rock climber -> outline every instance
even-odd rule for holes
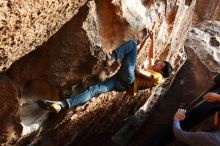
[[[36,101],[41,108],[57,112],[57,113],[63,109],[71,108],[81,104],[85,103],[95,96],[100,95],[98,94],[105,93],[111,91],[127,91],[128,95],[133,95],[135,96],[138,90],[142,90],[146,89],[151,88],[160,84],[163,79],[170,76],[172,71],[172,68],[169,62],[165,61],[159,61],[153,64],[153,34],[154,33],[150,32],[151,45],[148,51],[148,64],[144,69],[142,69],[136,65],[137,53],[137,44],[135,40],[131,40],[121,46],[113,51],[111,55],[109,54],[105,62],[106,66],[110,67],[115,61],[121,60],[121,65],[119,69],[116,74],[102,82],[101,82],[89,87],[85,90],[77,95],[71,96],[67,99],[59,100],[61,101],[40,100]]]

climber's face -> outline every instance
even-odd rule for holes
[[[165,68],[165,63],[162,61],[157,61],[152,67],[153,70],[157,72],[162,73],[164,66]]]

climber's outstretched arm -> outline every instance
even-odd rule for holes
[[[153,39],[153,32],[150,32],[150,36],[151,42],[149,50],[148,48],[148,53],[147,58],[148,64],[143,66],[145,67],[143,68],[147,68],[151,69],[153,64],[153,42],[154,44]],[[135,72],[138,74],[140,74],[149,78],[152,78],[152,74],[150,72],[143,70],[139,67],[136,65],[135,68]]]
[[[145,67],[149,68],[152,68],[153,62],[153,56],[154,58],[153,54],[154,40],[153,36],[153,32],[150,32],[150,37],[151,41],[150,48],[148,50],[147,61],[148,59],[148,65]]]

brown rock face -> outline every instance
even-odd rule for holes
[[[29,1],[23,0],[16,1],[10,0],[2,0],[0,3],[0,32],[1,36],[0,43],[0,73],[4,70],[8,69],[11,64],[26,54],[33,50],[44,42],[59,29],[60,29],[62,25],[68,21],[77,13],[79,8],[87,1],[85,0],[80,0],[76,1],[72,0],[54,1],[55,0],[37,1],[33,0]]]
[[[193,19],[194,24],[196,24],[202,21],[213,20],[219,21],[220,19],[220,1],[218,0],[208,0],[210,1],[202,0],[197,0],[195,10],[194,17],[194,21]]]
[[[25,84],[28,80],[33,79],[41,79],[45,80],[50,83],[50,85],[61,87],[66,86],[67,82],[75,84],[82,80],[92,72],[92,68],[95,64],[96,58],[91,55],[90,50],[96,50],[92,52],[99,56],[99,50],[97,46],[99,42],[98,43],[95,37],[90,43],[89,39],[93,39],[89,32],[92,28],[94,23],[89,19],[93,19],[89,15],[89,9],[87,5],[83,5],[77,15],[68,22],[62,28],[37,50],[31,53],[20,60],[14,64],[8,72],[9,75],[19,84]],[[88,30],[86,30],[82,27],[88,27]],[[20,76],[18,76],[13,72],[17,72]],[[93,35],[97,36],[94,31]],[[88,59],[89,61],[85,60]]]
[[[192,48],[195,53],[199,58],[201,61],[210,71],[215,72],[220,72],[220,66],[219,68],[220,62],[219,58],[220,56],[220,22],[218,21],[208,21],[202,23],[196,27],[194,27],[190,32],[187,41],[185,45],[190,48]]]
[[[0,143],[3,144],[7,145],[15,143],[17,139],[21,136],[22,127],[19,122],[18,114],[19,104],[18,96],[18,92],[16,88],[13,84],[6,76],[0,75],[0,90],[1,88],[0,97],[1,97],[0,104],[0,120],[1,118],[0,127]]]

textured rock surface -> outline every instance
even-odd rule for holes
[[[8,69],[11,64],[26,54],[33,50],[44,42],[60,28],[65,23],[78,12],[78,10],[87,0],[65,0],[61,1],[51,0],[42,0],[38,1],[32,0],[31,1],[21,0],[17,1],[13,0],[1,0],[0,5],[0,32],[1,36],[0,43],[0,73],[4,70]]]
[[[19,103],[29,105],[29,101],[33,102],[38,99],[46,99],[57,100],[79,92],[87,86],[98,81],[96,76],[102,68],[103,70],[102,61],[105,57],[104,52],[110,52],[124,42],[132,38],[139,39],[141,34],[139,31],[145,27],[155,32],[155,58],[169,60],[176,70],[181,57],[179,52],[183,47],[184,42],[191,25],[191,18],[195,3],[195,0],[176,0],[159,1],[148,0],[144,1],[124,0],[92,0],[88,2],[82,0],[76,1],[59,1],[59,3],[51,1],[33,2],[19,1],[19,3],[8,1],[0,2],[0,10],[8,8],[6,11],[0,13],[6,13],[4,19],[13,27],[4,35],[7,39],[0,42],[2,54],[0,60],[1,64],[1,68],[7,69],[10,64],[22,56],[25,56],[14,63],[6,73],[16,87],[16,92],[19,96],[19,102],[16,95],[11,99],[16,99],[15,110],[17,112]],[[34,129],[34,123],[40,124],[40,128],[35,132],[22,138],[16,145],[26,145],[30,144],[43,145],[52,145],[56,146],[65,145],[113,145],[111,138],[127,121],[147,100],[149,93],[134,97],[125,97],[123,93],[111,92],[95,98],[86,104],[73,109],[60,113],[59,115],[49,114],[44,111],[36,112],[37,116],[30,115],[26,113],[27,109],[20,107],[20,117],[21,122],[26,124]],[[188,101],[191,98],[182,98],[186,96],[195,97],[194,86],[199,93],[206,86],[205,82],[212,76],[207,70],[198,60],[191,50],[187,50],[191,58],[179,75],[171,88],[174,92],[170,91],[161,106],[166,108],[170,103],[172,110],[175,110],[176,103],[183,99]],[[138,63],[141,67],[146,56],[150,41],[148,39],[144,48],[138,50]],[[13,22],[18,19],[23,19],[20,23],[17,31],[14,31],[15,22]],[[208,77],[204,79],[204,84],[201,89],[198,85],[207,72]],[[217,10],[213,8],[213,18],[218,19]],[[11,46],[9,36],[13,36],[16,43]],[[0,32],[5,32],[8,28],[6,23]],[[141,140],[134,139],[135,144],[143,141],[144,136]],[[167,112],[161,119],[165,120],[169,116]],[[19,129],[16,135],[25,134],[21,132]],[[14,12],[18,12],[18,17],[14,16]],[[41,125],[47,116],[48,114],[48,119]],[[182,93],[183,86],[185,91],[190,91]],[[53,34],[54,34],[47,42],[46,40]],[[171,95],[174,102],[170,102]],[[39,110],[32,105],[35,111]],[[179,99],[179,91],[182,95]],[[20,125],[14,125],[18,129]],[[20,4],[25,7],[19,8]],[[151,117],[153,122],[156,119]],[[17,11],[23,9],[27,11]],[[19,18],[25,14],[27,16]],[[31,51],[37,47],[36,51]],[[196,75],[201,72],[201,76]],[[15,118],[19,118],[15,113]],[[10,51],[12,48],[17,50]],[[8,11],[13,13],[7,14]],[[32,9],[28,9],[31,5]]]
[[[85,5],[79,9],[79,13],[67,23],[54,35],[45,43],[35,51],[31,53],[15,63],[8,71],[8,75],[18,84],[23,87],[26,82],[31,79],[35,80],[39,79],[49,83],[50,86],[61,87],[59,88],[66,87],[68,83],[72,85],[78,83],[92,73],[92,69],[95,64],[97,59],[91,55],[94,54],[101,59],[101,57],[98,45],[101,43],[97,39],[96,30],[91,30],[97,27],[92,20],[91,22],[92,16],[89,12],[89,6]],[[88,58],[89,62],[86,60]]]
[[[220,72],[220,21],[206,21],[208,22],[204,22],[199,25],[191,30],[188,37],[187,41],[185,45],[190,48],[192,48],[195,53],[200,59],[201,61],[210,71],[215,72]]]
[[[0,120],[1,118],[0,127],[0,142],[1,144],[4,143],[7,145],[15,143],[17,139],[21,136],[22,127],[19,122],[18,113],[19,105],[18,92],[16,88],[13,84],[6,76],[2,75],[0,75],[0,90],[1,88],[0,97],[1,97],[0,104]]]
[[[220,21],[220,14],[219,16],[220,10],[220,1],[218,0],[212,0],[208,1],[204,0],[197,0],[196,5],[194,16],[194,21],[193,19],[194,24],[197,24],[202,21],[213,20]]]

